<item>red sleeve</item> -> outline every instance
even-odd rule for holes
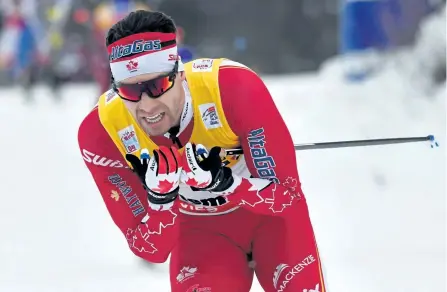
[[[301,186],[298,175],[294,145],[290,134],[268,90],[260,77],[250,70],[242,67],[221,67],[219,74],[219,83],[223,107],[228,122],[235,133],[239,136],[248,168],[253,178],[243,179],[240,185],[230,197],[237,198],[242,206],[258,213],[274,215],[285,215],[285,211],[292,209],[288,207],[296,203],[302,195]],[[270,185],[264,180],[270,180]]]
[[[82,156],[101,194],[110,215],[127,240],[131,251],[138,256],[151,262],[164,263],[177,240],[178,226],[176,220],[178,208],[176,204],[168,211],[155,211],[148,206],[147,195],[138,177],[128,167],[121,154],[103,127],[99,120],[97,109],[96,107],[84,120],[80,126],[78,134],[78,141]]]

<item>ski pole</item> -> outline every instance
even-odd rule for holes
[[[432,134],[427,136],[415,137],[391,138],[376,139],[356,140],[344,141],[315,143],[299,144],[294,145],[295,150],[327,149],[336,148],[356,147],[367,146],[372,146],[394,144],[409,143],[416,142],[431,141],[431,148],[439,146]],[[238,148],[234,149],[225,149],[227,155],[237,155],[243,154],[243,148]]]

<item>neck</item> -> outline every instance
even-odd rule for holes
[[[182,109],[182,110],[175,123],[175,126],[171,127],[171,129],[164,135],[169,137],[173,135],[174,131],[176,136],[180,135],[183,131],[189,124],[192,120],[193,115],[192,100],[187,83],[186,81],[183,81],[182,86],[183,84],[184,94],[184,99],[182,100],[182,104],[180,108]]]
[[[184,97],[180,103],[179,112],[177,115],[177,119],[175,121],[174,127],[179,126],[180,126],[182,116],[183,116],[185,109],[185,95]]]

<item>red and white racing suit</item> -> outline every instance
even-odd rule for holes
[[[203,207],[185,194],[181,195],[172,209],[168,211],[156,211],[148,208],[147,195],[138,177],[128,169],[125,161],[99,120],[97,108],[93,109],[86,117],[80,126],[78,138],[82,156],[98,187],[112,219],[125,236],[131,250],[138,256],[151,262],[160,263],[166,261],[170,254],[171,291],[186,292],[208,291],[217,292],[249,292],[254,272],[265,291],[279,291],[296,292],[325,291],[320,260],[305,198],[301,190],[292,138],[264,83],[256,74],[237,63],[225,60],[219,70],[219,86],[223,108],[230,127],[239,138],[245,157],[244,168],[233,171],[260,179],[265,171],[257,168],[256,158],[262,153],[264,161],[268,161],[270,178],[274,173],[275,182],[261,191],[236,194],[239,203],[233,207],[214,205],[212,212],[204,213]],[[179,136],[182,146],[188,142],[194,123],[191,118],[188,126]],[[150,138],[158,145],[172,146],[173,141],[163,136]],[[257,129],[263,129],[260,139],[249,139],[249,133]],[[150,219],[145,223],[140,223],[147,214]]]

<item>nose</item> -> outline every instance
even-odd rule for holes
[[[150,112],[158,106],[160,105],[160,101],[157,100],[148,96],[147,93],[143,93],[139,102],[139,108],[147,112]]]

